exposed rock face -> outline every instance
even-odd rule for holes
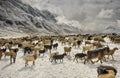
[[[63,25],[59,25],[57,24],[57,20],[54,18],[58,15],[54,14],[52,14],[52,13],[46,10],[39,10],[30,6],[30,5],[22,3],[21,0],[0,0],[0,28],[7,30],[10,30],[12,33],[12,31],[17,32],[29,33],[34,34],[61,34],[74,33],[78,33],[82,32],[78,29],[74,27],[71,27],[65,24]]]

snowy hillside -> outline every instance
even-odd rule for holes
[[[14,32],[19,33],[17,32],[22,33],[20,32],[27,34],[32,34],[30,33],[35,34],[59,34],[74,33],[78,33],[82,32],[77,28],[73,27],[70,27],[66,24],[58,24],[56,19],[57,15],[47,10],[39,10],[35,8],[34,8],[30,5],[26,4],[22,2],[20,1],[22,0],[0,0],[0,28],[5,30],[7,31],[11,31],[12,34]],[[1,31],[0,31],[1,33],[3,32]],[[0,35],[4,36],[1,34],[0,34]]]
[[[74,54],[79,53],[77,52],[81,52],[81,48],[72,48],[72,50],[71,55],[73,56],[67,56],[64,58],[64,62],[63,63],[59,63],[55,64],[56,63],[51,63],[49,60],[49,52],[45,53],[45,56],[40,55],[36,61],[35,67],[34,65],[33,67],[32,62],[29,62],[29,66],[25,67],[23,57],[24,57],[23,55],[23,51],[21,50],[19,51],[17,56],[16,63],[14,64],[9,64],[9,59],[8,57],[4,58],[4,56],[0,62],[0,78],[97,78],[97,67],[102,64],[100,62],[93,64],[85,64],[84,66],[83,61],[79,61],[79,63],[73,62]],[[113,66],[117,69],[118,73],[117,72],[116,78],[120,78],[120,54],[119,52],[120,50],[119,50],[115,52],[114,57],[115,60],[111,60],[111,58],[107,61],[109,62],[105,62],[101,65],[108,65]],[[111,43],[109,39],[107,38],[105,38],[105,39],[110,47],[110,48],[117,47],[120,49],[120,48],[119,44],[115,44]],[[56,51],[60,52],[61,55],[64,52],[63,49],[64,46],[59,43],[58,49],[56,50],[52,49],[52,52],[56,52]],[[85,44],[83,43],[81,47]],[[64,45],[67,46],[69,45]]]
[[[46,9],[53,13],[55,13],[61,16],[61,17],[63,16],[66,18],[61,20],[64,22],[66,22],[66,19],[70,21],[71,22],[73,22],[73,26],[77,27],[83,30],[84,32],[89,33],[96,33],[109,32],[107,33],[111,32],[115,32],[118,33],[120,31],[120,27],[118,25],[118,20],[120,20],[120,0],[74,0],[76,1],[72,0],[43,0],[45,1],[41,0],[22,0],[22,1],[27,3],[39,9]],[[105,29],[110,26],[117,28],[115,30],[111,30]],[[59,21],[61,21],[60,19]]]

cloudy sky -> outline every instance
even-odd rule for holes
[[[22,1],[26,2],[39,9],[45,9],[50,10],[50,11],[59,15],[59,17],[57,17],[59,23],[66,22],[64,23],[68,23],[77,27],[82,28],[86,30],[90,30],[91,31],[99,29],[99,31],[100,31],[104,29],[109,26],[118,26],[119,23],[118,22],[120,19],[120,0],[24,0]]]

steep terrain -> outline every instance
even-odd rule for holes
[[[57,15],[52,13],[47,10],[39,10],[30,6],[31,5],[26,4],[22,2],[20,1],[22,0],[0,0],[0,29],[3,30],[9,31],[14,33],[22,33],[29,34],[27,33],[32,34],[65,34],[70,33],[68,34],[73,33],[79,33],[81,32],[78,28],[67,26],[69,25],[63,24],[57,24],[57,20],[55,19],[57,16]],[[0,36],[3,35],[3,31],[0,31]]]
[[[105,33],[114,32],[118,33],[120,30],[120,25],[119,27],[120,23],[118,22],[120,19],[120,0],[43,0],[45,1],[41,0],[21,0],[24,2],[30,4],[30,5],[35,7],[39,9],[46,9],[53,13],[55,13],[65,17],[66,19],[72,21],[70,22],[74,21],[74,24],[76,20],[78,22],[76,26],[75,24],[75,27],[79,27],[81,29],[86,33],[100,33],[107,32]],[[115,28],[115,30],[111,29],[107,29],[109,26],[113,28]],[[58,20],[64,22],[67,20],[63,19],[62,20]]]

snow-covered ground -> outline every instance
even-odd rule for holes
[[[25,67],[23,57],[24,57],[23,54],[22,50],[19,51],[17,56],[16,63],[14,64],[10,64],[9,59],[9,57],[4,58],[3,56],[1,61],[0,59],[0,78],[97,78],[97,71],[96,71],[98,66],[102,64],[100,62],[93,64],[83,64],[83,61],[79,61],[79,63],[73,62],[74,55],[77,53],[82,51],[82,49],[80,48],[72,48],[71,56],[66,56],[64,59],[63,63],[59,63],[59,60],[57,64],[53,63],[52,64],[49,60],[49,52],[46,52],[44,57],[40,56],[38,58],[36,61],[35,66],[32,65],[32,62],[29,62],[29,66]],[[116,78],[120,78],[120,54],[119,52],[120,50],[117,50],[114,55],[114,59],[116,60],[111,60],[111,56],[110,59],[109,58],[108,62],[105,62],[101,65],[108,65],[113,66],[117,69],[118,73],[117,72]],[[105,38],[107,39],[105,39],[110,47],[110,48],[117,47],[120,49],[120,44],[114,44],[109,41],[109,39]],[[64,46],[59,43],[58,49],[56,50],[52,50],[52,52],[56,52],[57,51],[61,53],[62,54],[64,52],[63,49]],[[84,45],[83,43],[82,46]]]

